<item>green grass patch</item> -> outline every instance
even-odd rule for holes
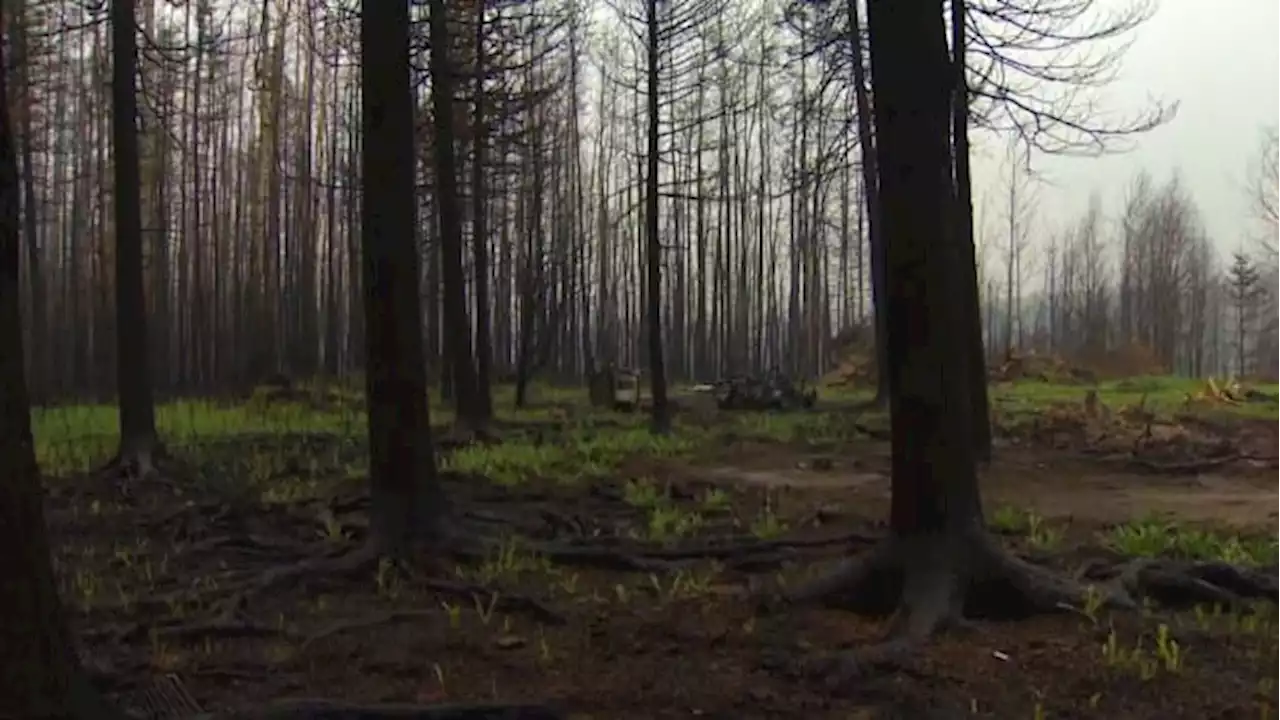
[[[643,427],[610,427],[582,424],[545,441],[533,437],[509,439],[499,444],[464,447],[443,458],[443,466],[452,471],[482,475],[501,484],[512,485],[535,479],[549,479],[569,482],[607,477],[629,458],[640,456],[651,457],[681,457],[689,454],[699,446],[700,438],[693,432],[676,433],[666,436],[655,436]]]
[[[250,404],[229,404],[191,399],[156,406],[157,429],[169,447],[181,448],[212,440],[264,434],[281,435],[311,433],[350,435],[363,434],[366,430],[364,414],[351,411],[324,411],[298,403]],[[36,409],[32,414],[37,459],[43,471],[53,475],[81,472],[109,459],[117,449],[119,435],[117,407],[110,405],[78,405]]]
[[[1139,557],[1172,557],[1193,560],[1220,560],[1228,563],[1261,566],[1275,566],[1279,557],[1277,537],[1251,536],[1181,526],[1176,523],[1158,519],[1143,519],[1110,528],[1099,537],[1105,545],[1125,555]]]
[[[1169,376],[1140,376],[1125,379],[1104,381],[1096,385],[1048,383],[1029,379],[991,385],[992,402],[1002,415],[1013,420],[1036,415],[1053,406],[1068,403],[1081,403],[1090,389],[1096,390],[1100,401],[1113,411],[1140,405],[1159,416],[1167,417],[1186,409],[1186,399],[1204,391],[1206,380]],[[1192,407],[1190,411],[1263,419],[1277,419],[1278,405],[1274,402],[1215,403],[1206,409]],[[1257,384],[1250,388],[1274,397],[1280,389],[1276,384]]]

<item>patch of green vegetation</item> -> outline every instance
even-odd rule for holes
[[[701,504],[704,509],[713,512],[723,510],[729,507],[732,498],[729,492],[722,488],[710,488],[706,490],[701,499]]]
[[[794,444],[799,443],[814,447],[830,447],[859,437],[862,433],[857,427],[864,422],[865,418],[846,411],[812,411],[781,413],[737,412],[728,414],[725,425],[721,429],[721,434],[749,440]]]
[[[704,526],[704,517],[698,512],[684,509],[669,503],[662,503],[649,507],[645,527],[632,530],[633,537],[660,543],[668,543],[694,534]]]
[[[231,404],[197,400],[188,400],[157,405],[156,410],[157,429],[166,444],[174,449],[209,441],[239,436],[319,433],[353,436],[365,433],[364,414],[341,408],[330,410],[318,409],[299,402],[279,402],[262,405],[250,403]],[[85,471],[109,459],[118,447],[118,409],[112,405],[77,405],[35,409],[32,414],[37,459],[43,471],[53,476]]]
[[[750,526],[751,534],[762,540],[771,540],[782,536],[788,529],[788,524],[774,512],[770,505],[766,505],[758,516],[754,518]]]
[[[996,508],[988,515],[988,525],[990,529],[1003,534],[1014,534],[1024,532],[1027,524],[1026,513],[1011,506],[1003,505]]]
[[[1196,560],[1221,560],[1229,563],[1262,566],[1274,566],[1280,554],[1276,537],[1250,537],[1232,533],[1219,533],[1201,529],[1182,527],[1175,523],[1156,519],[1143,519],[1114,527],[1102,534],[1101,539],[1104,544],[1126,555],[1142,557],[1164,556]]]
[[[516,438],[494,445],[465,447],[443,458],[443,467],[456,472],[478,474],[505,485],[512,485],[537,478],[567,481],[598,479],[609,475],[628,459],[636,456],[655,457],[681,457],[698,448],[698,438],[688,433],[655,436],[642,427],[613,428],[581,425],[564,431],[555,438],[555,444],[541,443],[535,438]]]
[[[1172,635],[1167,624],[1160,623],[1152,638],[1139,637],[1132,647],[1126,647],[1119,639],[1115,630],[1111,630],[1101,647],[1103,660],[1106,665],[1137,674],[1143,681],[1152,680],[1158,673],[1177,674],[1183,670],[1185,657],[1180,644]]]
[[[988,517],[988,526],[997,533],[1015,535],[1025,535],[1028,546],[1040,550],[1054,550],[1061,542],[1063,534],[1060,529],[1051,525],[1042,517],[1033,511],[1024,511],[1008,506],[999,506]]]
[[[457,567],[455,572],[460,578],[475,582],[483,587],[498,584],[518,583],[521,579],[530,575],[545,575],[555,570],[546,557],[538,553],[515,536],[505,538],[487,552],[483,561],[473,568]]]
[[[661,491],[655,482],[645,479],[636,479],[627,482],[624,486],[624,500],[628,505],[638,508],[651,508],[659,505],[666,501],[666,494]]]
[[[1140,407],[1162,418],[1187,410],[1186,403],[1188,396],[1195,397],[1206,389],[1206,381],[1202,379],[1171,376],[1138,376],[1124,379],[1103,381],[1095,385],[1052,383],[1029,379],[998,383],[991,385],[991,400],[1001,414],[1015,421],[1020,417],[1036,414],[1056,405],[1082,403],[1088,390],[1096,390],[1099,401],[1113,411],[1128,407]],[[1214,403],[1210,412],[1240,417],[1267,419],[1277,419],[1278,403],[1273,402]],[[1249,384],[1250,388],[1275,398],[1280,390],[1280,386],[1274,384]]]

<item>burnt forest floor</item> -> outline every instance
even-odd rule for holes
[[[888,450],[874,419],[837,407],[798,414],[718,413],[684,402],[677,430],[670,438],[649,438],[640,417],[590,411],[572,403],[556,403],[499,424],[500,442],[443,449],[440,464],[455,518],[492,542],[429,568],[388,564],[353,578],[317,577],[250,596],[245,591],[267,571],[358,546],[367,532],[367,476],[359,413],[258,399],[242,404],[161,409],[161,424],[176,462],[165,477],[123,484],[72,469],[96,449],[82,432],[96,420],[37,418],[37,438],[48,479],[48,511],[61,587],[92,676],[128,707],[157,676],[175,675],[205,710],[238,709],[281,698],[325,698],[358,703],[516,701],[547,703],[577,718],[1268,718],[1277,713],[1277,614],[1274,602],[1246,609],[1145,607],[1141,612],[1112,614],[1091,608],[1006,623],[980,623],[974,631],[939,638],[898,672],[833,689],[812,660],[878,639],[883,622],[835,610],[797,608],[769,616],[756,613],[759,593],[794,586],[842,556],[865,551],[885,531]],[[1276,571],[1276,417],[1138,419],[1049,407],[998,430],[997,459],[982,477],[991,528],[1017,553],[1068,572],[1139,555],[1215,559]],[[173,425],[174,416],[190,417],[185,433]]]

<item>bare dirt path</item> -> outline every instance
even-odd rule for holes
[[[1241,527],[1275,526],[1279,497],[1276,473],[1268,470],[1219,471],[1189,476],[1152,475],[1126,471],[1066,452],[1005,449],[983,474],[983,495],[988,507],[1006,505],[1032,511],[1045,518],[1077,520],[1097,524],[1120,523],[1152,515],[1167,515],[1184,521],[1218,523]],[[889,495],[887,447],[852,459],[828,456],[810,456],[778,448],[766,453],[744,453],[739,462],[698,470],[698,478],[712,483],[770,488],[798,498],[826,499],[870,512],[886,508]]]

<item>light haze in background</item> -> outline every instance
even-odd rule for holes
[[[1136,148],[1128,153],[1097,158],[1035,157],[1032,165],[1044,178],[1037,189],[1036,218],[1028,236],[1033,247],[1043,247],[1049,236],[1083,215],[1091,193],[1097,193],[1106,219],[1115,221],[1132,178],[1144,168],[1159,185],[1177,173],[1197,207],[1211,242],[1225,263],[1236,249],[1252,250],[1252,239],[1263,233],[1251,202],[1249,179],[1258,158],[1262,128],[1280,122],[1280,0],[1160,0],[1154,16],[1138,29],[1136,39],[1125,56],[1118,80],[1101,95],[1105,109],[1124,117],[1150,105],[1150,98],[1179,102],[1178,114],[1169,123],[1136,139]],[[977,229],[988,249],[988,262],[1003,263],[999,250],[1009,174],[1002,139],[975,133],[974,194]],[[1037,257],[1029,270],[1038,273],[1040,263]],[[1031,286],[1039,285],[1034,275],[1026,278]]]

